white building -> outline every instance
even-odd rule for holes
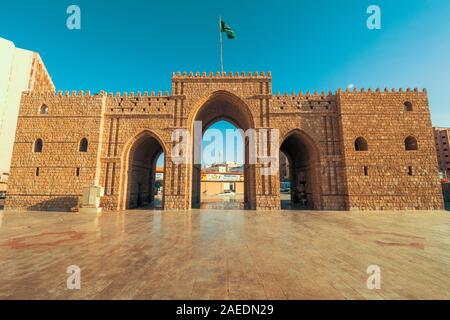
[[[38,53],[22,49],[16,48],[13,42],[0,38],[0,143],[0,172],[9,172],[17,122],[22,91],[55,92],[55,87]]]
[[[243,168],[243,166],[241,163],[233,162],[223,162],[221,163],[215,163],[208,166],[202,171],[207,172],[224,173],[229,172],[239,172],[244,170],[240,168]]]

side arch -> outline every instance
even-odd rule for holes
[[[322,201],[322,192],[320,175],[321,161],[320,151],[317,144],[312,137],[300,129],[293,129],[283,136],[280,145],[280,151],[285,154],[289,162],[289,171],[291,188],[290,203],[289,208],[308,209],[320,210],[323,206]]]
[[[119,208],[123,210],[146,205],[151,205],[154,198],[153,190],[156,168],[156,163],[162,152],[166,156],[167,149],[162,138],[152,130],[146,129],[138,133],[126,143],[122,153],[119,198]],[[163,191],[162,205],[162,209],[164,209],[165,200]],[[164,164],[164,178],[166,175],[166,167]]]

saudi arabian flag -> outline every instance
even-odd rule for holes
[[[235,33],[224,21],[220,20],[220,32],[225,32],[227,36],[228,39],[234,39],[236,38],[236,34]]]

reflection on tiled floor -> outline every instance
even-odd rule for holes
[[[244,199],[244,194],[228,193],[230,194],[212,195],[208,195],[204,194],[201,196],[201,200],[200,209],[228,210],[240,210],[245,208]]]
[[[0,299],[335,299],[419,299],[450,298],[450,214],[446,212],[370,213],[350,212],[322,212],[300,211],[267,212],[208,210],[194,210],[190,212],[158,212],[133,210],[125,213],[110,213],[97,216],[65,213],[24,213],[0,212]],[[71,264],[81,267],[81,290],[66,289],[67,269]],[[368,290],[366,284],[368,276],[366,272],[369,265],[378,265],[381,269],[381,290]]]

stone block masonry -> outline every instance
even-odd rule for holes
[[[183,128],[193,133],[193,121],[202,121],[205,129],[219,119],[228,120],[243,129],[279,129],[280,149],[290,160],[292,193],[292,201],[304,203],[311,210],[396,210],[413,209],[434,210],[443,208],[433,135],[426,91],[410,90],[371,90],[281,94],[272,92],[272,74],[263,73],[215,73],[175,73],[172,78],[172,93],[101,93],[93,95],[89,92],[45,94],[30,92],[23,93],[13,154],[9,191],[5,206],[9,209],[68,210],[79,203],[84,185],[99,185],[106,189],[100,203],[105,210],[120,210],[152,204],[153,198],[153,174],[158,156],[165,153],[165,164],[163,192],[163,209],[186,210],[196,206],[200,197],[199,167],[195,165],[173,163],[171,156],[173,147],[172,134],[174,130]],[[260,174],[263,163],[245,164],[245,204],[247,209],[276,210],[280,208],[280,187],[278,174],[270,176]],[[80,149],[82,139],[89,140],[86,152]],[[252,142],[246,142],[245,154],[248,159]],[[42,140],[42,150],[36,149],[37,140]],[[42,112],[42,106],[47,106],[47,112]]]

